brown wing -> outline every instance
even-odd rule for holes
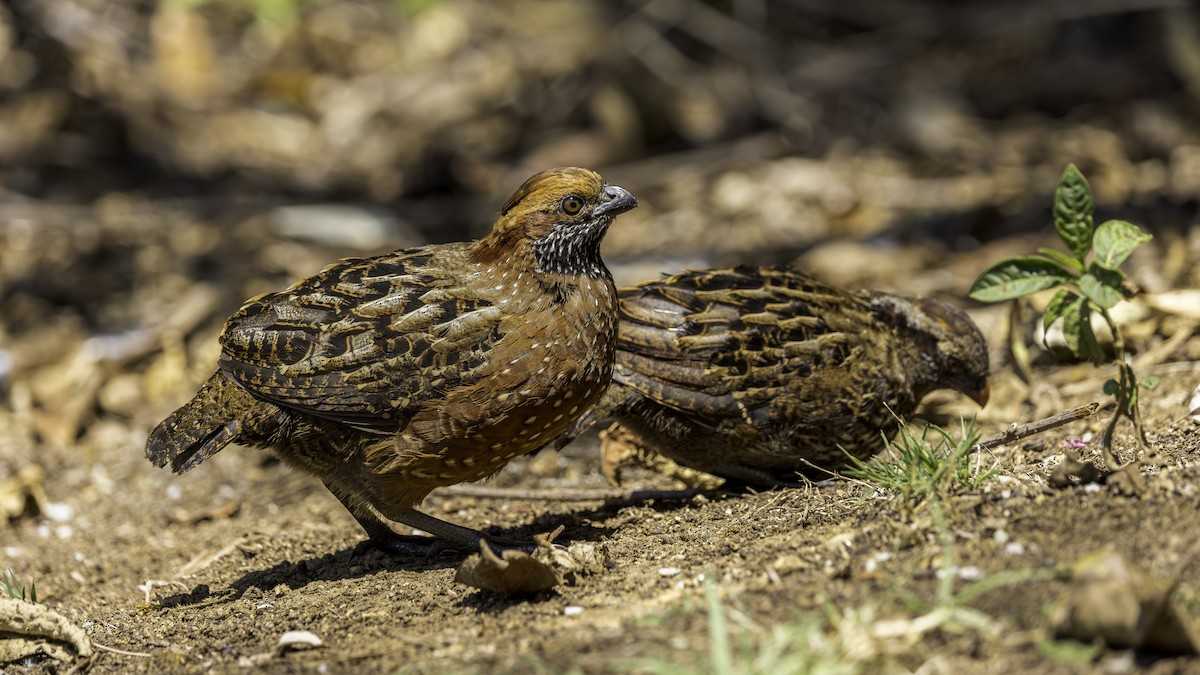
[[[805,275],[784,269],[740,267],[682,274],[621,291],[619,343],[614,379],[673,409],[713,423],[724,417],[736,417],[761,425],[780,415],[780,408],[801,408],[819,412],[823,407],[806,403],[802,381],[814,375],[824,377],[844,363],[858,348],[858,335],[843,329],[842,314],[859,311],[868,314],[860,297],[833,289]],[[785,417],[801,410],[783,410]]]
[[[491,347],[499,340],[500,309],[465,292],[440,270],[457,263],[455,249],[441,246],[436,254],[429,248],[410,249],[375,258],[345,260],[279,293],[266,294],[247,303],[228,322],[221,337],[220,367],[253,394],[275,403],[372,432],[391,433],[403,428],[424,402],[441,397],[453,387],[475,381]]]

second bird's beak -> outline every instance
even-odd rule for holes
[[[602,189],[600,202],[593,210],[593,217],[607,216],[612,217],[637,207],[637,200],[628,190],[616,185],[605,184]]]
[[[972,389],[964,393],[981,407],[985,407],[990,397],[990,387],[987,379],[981,379],[979,383]]]

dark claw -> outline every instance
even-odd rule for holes
[[[361,544],[389,554],[409,557],[430,558],[464,556],[478,551],[478,544],[468,549],[455,542],[448,541],[440,538],[417,535],[402,535],[391,532],[374,534]],[[502,555],[505,550],[520,550],[530,553],[537,548],[535,543],[496,537],[484,537],[497,555]]]

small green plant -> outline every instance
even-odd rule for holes
[[[37,597],[36,584],[31,582],[28,591],[24,585],[20,584],[12,570],[8,569],[0,578],[0,585],[9,596],[23,601],[27,601],[35,604],[38,602]]]
[[[1094,198],[1090,186],[1080,171],[1071,163],[1061,176],[1053,201],[1053,217],[1055,229],[1071,254],[1044,247],[1038,249],[1038,254],[1002,260],[982,273],[971,288],[969,296],[983,302],[1015,300],[1052,287],[1059,289],[1046,307],[1042,320],[1044,330],[1061,319],[1066,348],[1076,357],[1099,365],[1115,362],[1119,376],[1105,383],[1104,392],[1116,398],[1116,410],[1102,436],[1102,449],[1106,466],[1111,472],[1121,468],[1112,452],[1112,435],[1119,418],[1125,416],[1133,423],[1140,448],[1145,452],[1147,443],[1138,407],[1139,387],[1153,388],[1151,380],[1139,382],[1134,374],[1130,356],[1120,330],[1109,311],[1123,299],[1129,299],[1134,293],[1120,267],[1137,247],[1150,240],[1151,236],[1132,224],[1121,220],[1108,220],[1097,227],[1093,225]],[[1091,325],[1092,313],[1102,317],[1113,336],[1114,356],[1111,361],[1099,346]]]
[[[941,427],[929,425],[918,435],[909,424],[902,422],[894,439],[884,438],[886,451],[869,462],[850,456],[850,467],[844,472],[847,476],[869,482],[900,494],[909,502],[916,502],[956,485],[975,489],[997,472],[995,466],[985,468],[982,456],[974,450],[980,436],[973,418],[970,422],[961,421],[961,433],[957,439]],[[929,436],[931,432],[937,437],[932,443]]]

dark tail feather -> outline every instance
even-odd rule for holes
[[[247,413],[246,406],[235,399],[252,399],[247,393],[222,373],[218,371],[205,383],[193,398],[158,425],[147,439],[146,457],[159,468],[170,465],[173,472],[181,473],[191,469],[236,439],[243,424],[238,415]]]

